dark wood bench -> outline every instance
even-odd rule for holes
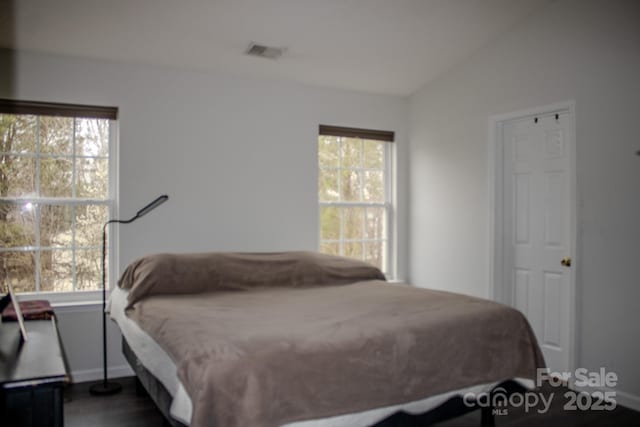
[[[63,386],[70,381],[63,348],[59,336],[55,317],[48,320],[35,320],[25,321],[28,340],[20,344],[18,326],[17,322],[3,322],[0,326],[0,419],[3,425],[19,427],[63,427]]]

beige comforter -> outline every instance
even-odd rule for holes
[[[270,255],[285,258],[276,269],[282,272],[300,267],[295,259],[300,256],[313,265],[307,278],[303,272],[295,281],[284,281],[283,286],[262,282],[249,272],[245,284],[224,283],[230,278],[213,267],[216,279],[196,293],[167,292],[171,286],[149,286],[150,269],[159,259],[147,258],[132,264],[119,284],[133,290],[147,289],[133,294],[127,313],[166,350],[178,367],[178,374],[193,403],[192,427],[209,426],[222,427],[275,426],[288,422],[354,412],[416,400],[458,388],[516,377],[534,377],[536,368],[545,364],[531,329],[520,312],[493,302],[455,294],[422,289],[370,279],[379,274],[364,265],[305,253]],[[235,269],[257,262],[261,269],[268,269],[258,254],[201,254],[199,260],[210,258],[210,266],[230,258]],[[167,273],[172,268],[163,270],[172,286],[187,287],[178,277]],[[332,276],[339,284],[316,281],[318,274],[323,277]],[[163,255],[160,264],[173,263],[172,255]],[[277,281],[279,274],[264,273]]]

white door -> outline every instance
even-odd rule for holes
[[[548,367],[554,372],[566,372],[571,368],[570,355],[572,332],[572,291],[573,281],[572,206],[571,199],[573,138],[570,134],[572,117],[568,110],[504,121],[502,126],[503,150],[503,237],[503,282],[506,286],[511,304],[526,315],[536,334]]]

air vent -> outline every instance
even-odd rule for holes
[[[267,46],[254,43],[251,43],[245,53],[248,55],[253,56],[261,57],[271,59],[276,59],[280,57],[283,53],[285,49],[284,48]]]

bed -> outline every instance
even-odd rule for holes
[[[205,426],[324,427],[372,425],[401,410],[416,414],[435,409],[455,396],[485,391],[509,379],[531,380],[545,363],[526,319],[516,310],[485,300],[386,282],[381,272],[366,263],[307,252],[265,253],[156,254],[138,259],[127,268],[110,298],[110,314],[122,330],[125,354],[147,388],[153,385],[155,398],[169,415],[173,425]]]

